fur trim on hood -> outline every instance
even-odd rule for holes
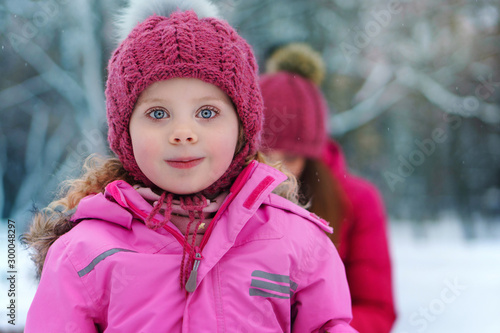
[[[36,277],[40,279],[46,256],[50,247],[58,238],[66,233],[73,228],[77,223],[70,221],[72,211],[66,214],[65,213],[55,212],[47,213],[42,211],[40,212],[36,212],[33,218],[33,221],[27,233],[23,234],[21,237],[21,242],[31,248],[30,256],[35,265],[36,271]]]

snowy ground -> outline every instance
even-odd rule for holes
[[[395,291],[399,317],[393,333],[468,333],[472,332],[491,333],[500,333],[500,228],[496,232],[492,231],[482,236],[480,241],[464,241],[460,229],[456,223],[450,222],[433,223],[422,227],[426,232],[425,238],[415,238],[415,228],[408,223],[399,221],[391,223],[390,233],[394,267]],[[10,300],[7,294],[8,290],[6,224],[2,223],[0,227],[1,242],[0,255],[0,332],[13,332],[14,327],[18,329],[24,324],[28,307],[36,289],[36,283],[33,277],[33,267],[22,247],[17,246],[16,326],[8,325],[7,307]]]
[[[425,239],[416,239],[410,223],[392,222],[391,227],[391,244],[394,266],[395,289],[398,312],[398,319],[393,333],[469,333],[473,332],[490,333],[500,333],[500,236],[497,229],[492,231],[487,235],[483,235],[480,240],[464,241],[459,226],[452,222],[443,222],[426,227],[427,235]]]

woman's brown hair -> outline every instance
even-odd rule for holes
[[[304,169],[299,180],[300,192],[300,202],[303,204],[308,204],[308,210],[314,213],[329,222],[334,229],[334,233],[328,236],[337,247],[340,241],[339,234],[341,224],[347,212],[347,202],[345,194],[339,182],[335,179],[327,166],[319,160],[307,159]]]

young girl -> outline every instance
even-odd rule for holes
[[[250,47],[225,21],[212,17],[212,13],[199,13],[189,10],[161,11],[178,5],[156,1],[155,15],[144,18],[128,18],[136,25],[116,49],[109,62],[106,95],[110,146],[117,156],[100,164],[89,164],[82,178],[71,182],[65,195],[37,217],[25,239],[37,251],[35,258],[41,272],[40,284],[28,314],[25,332],[240,332],[356,332],[349,325],[351,314],[350,298],[342,262],[324,231],[332,232],[327,223],[272,191],[293,198],[293,183],[281,172],[263,163],[257,150],[260,140],[263,104],[258,84],[256,63]],[[144,13],[144,2],[132,1],[129,13]]]
[[[388,333],[396,319],[392,294],[391,267],[387,241],[385,215],[382,201],[378,192],[372,184],[348,172],[340,145],[328,138],[326,127],[327,104],[319,88],[319,84],[324,76],[324,65],[320,55],[311,49],[307,44],[292,43],[276,49],[267,60],[267,73],[262,75],[260,83],[265,105],[265,122],[263,136],[263,148],[272,160],[281,160],[299,180],[302,204],[310,203],[309,210],[332,223],[336,232],[330,236],[337,247],[344,264],[352,298],[353,319],[351,325],[361,333]]]

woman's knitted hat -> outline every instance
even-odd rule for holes
[[[192,10],[181,11],[178,5],[186,5],[190,10],[193,3],[200,8],[200,1],[165,1],[132,1],[128,11],[133,14],[145,12],[146,18],[128,19],[135,26],[114,52],[108,64],[108,74],[107,87],[105,91],[109,131],[108,138],[111,148],[119,158],[126,170],[137,180],[148,186],[154,185],[142,172],[135,161],[129,130],[129,121],[136,102],[141,92],[154,82],[175,78],[196,78],[219,87],[230,97],[238,113],[244,136],[244,142],[241,149],[236,153],[230,166],[223,176],[203,192],[209,195],[228,188],[245,165],[245,159],[256,152],[259,146],[263,114],[263,104],[258,82],[258,68],[250,46],[228,23],[220,19],[213,17],[212,13],[202,13],[198,15]],[[148,10],[143,8],[149,3],[155,3],[149,12],[158,14],[147,17]],[[209,2],[201,2],[201,7],[213,9]],[[134,4],[140,8],[133,8]]]
[[[313,50],[306,44],[292,43],[278,49],[271,55],[266,64],[266,73],[261,76],[260,82],[265,108],[264,112],[265,116],[264,129],[262,136],[262,150],[282,150],[289,153],[293,153],[310,158],[318,158],[321,154],[327,141],[326,119],[328,112],[328,106],[319,88],[325,72],[324,65],[320,55]]]

